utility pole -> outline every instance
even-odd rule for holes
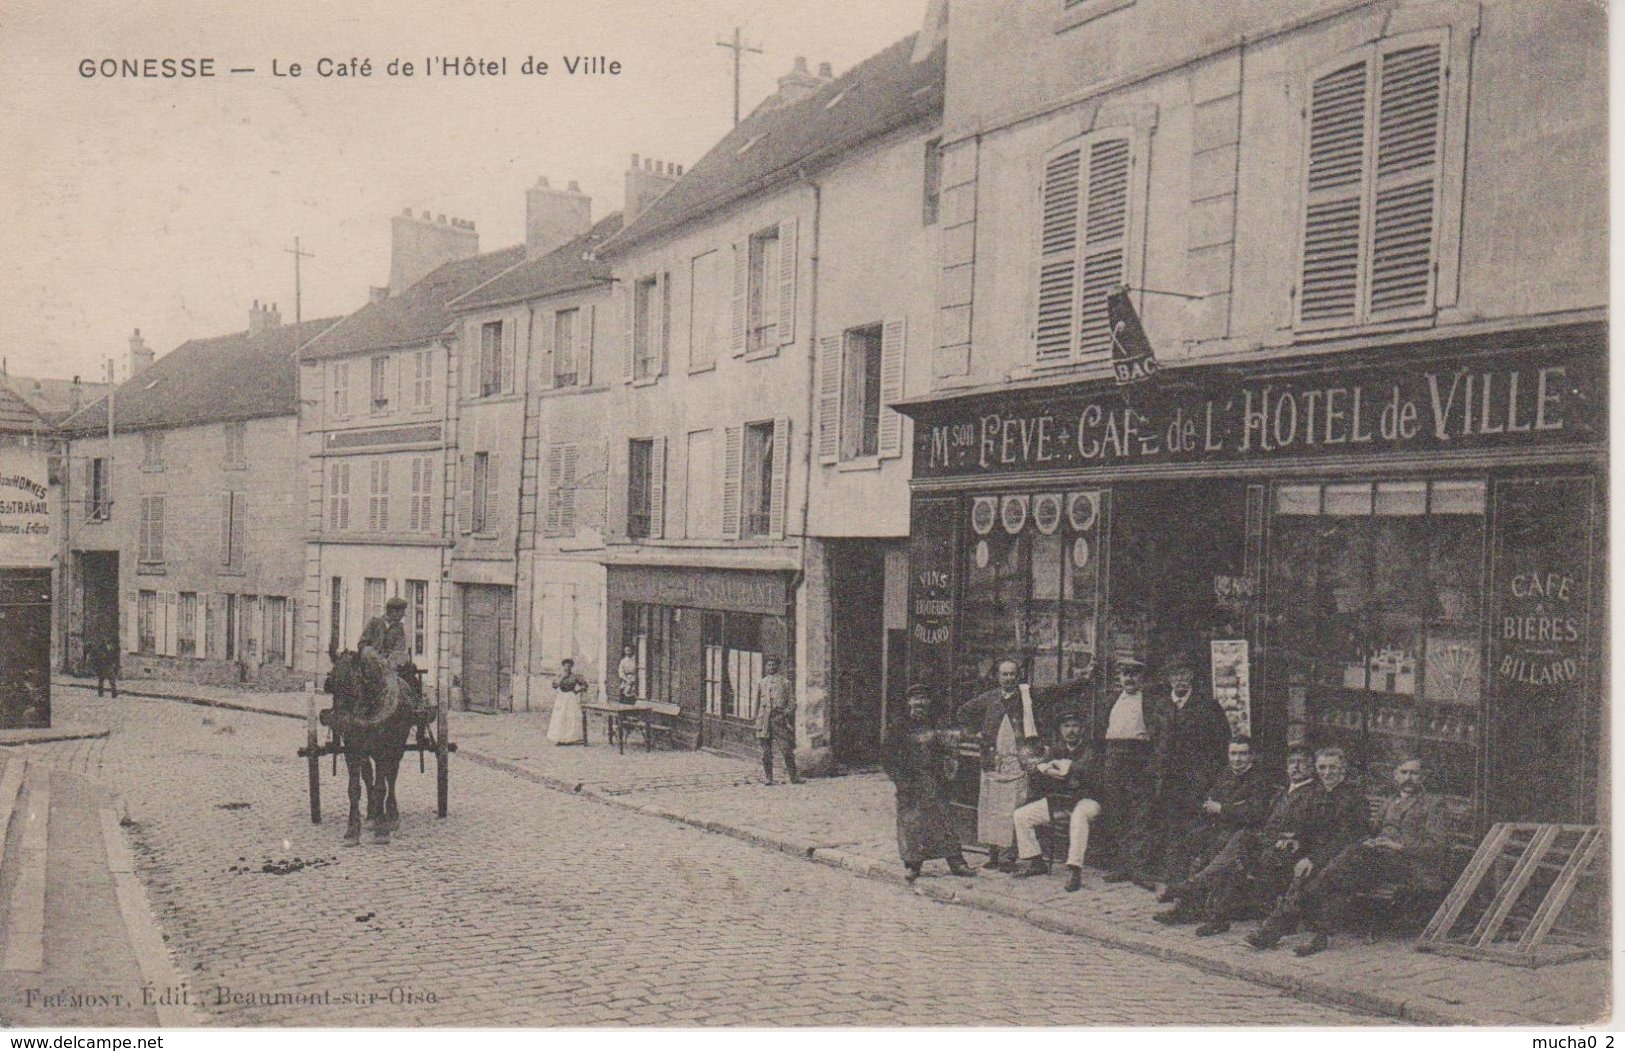
[[[727,48],[733,52],[733,123],[736,127],[740,120],[740,98],[741,58],[743,53],[763,54],[762,48],[747,46],[742,42],[742,30],[737,25],[733,31],[733,42],[720,40],[716,42],[717,46]]]
[[[300,264],[301,258],[313,258],[313,254],[301,250],[299,237],[295,236],[293,249],[283,249],[294,256],[296,292],[295,301],[295,322],[296,326],[302,323],[302,290]]]

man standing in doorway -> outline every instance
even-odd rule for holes
[[[1146,872],[1151,846],[1151,806],[1154,789],[1153,742],[1158,721],[1143,693],[1145,665],[1136,655],[1119,652],[1115,660],[1119,692],[1110,706],[1104,736],[1105,746],[1103,811],[1108,821],[1116,859],[1104,881],[1121,882],[1132,880],[1148,889],[1155,889]]]
[[[755,732],[761,746],[762,762],[766,784],[774,785],[773,750],[776,742],[781,751],[790,783],[801,783],[795,760],[795,703],[792,686],[781,672],[778,657],[769,656],[764,659],[764,674],[756,686]]]

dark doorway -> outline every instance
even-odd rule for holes
[[[831,743],[836,761],[847,766],[877,762],[885,707],[886,679],[884,611],[885,543],[866,540],[841,540],[828,542],[832,619]]]
[[[84,551],[76,553],[78,575],[82,590],[80,632],[81,656],[90,652],[94,644],[109,642],[119,646],[119,611],[118,607],[119,561],[117,551]]]

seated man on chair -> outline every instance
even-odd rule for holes
[[[1348,846],[1305,886],[1296,906],[1299,917],[1313,936],[1294,952],[1306,957],[1328,948],[1330,933],[1341,925],[1355,896],[1387,884],[1401,891],[1440,894],[1448,881],[1449,823],[1443,799],[1425,791],[1423,761],[1410,757],[1396,766],[1394,777],[1399,794],[1386,804],[1377,834]],[[1285,928],[1295,917],[1282,917],[1276,927]]]
[[[1081,889],[1081,869],[1089,841],[1090,822],[1100,815],[1098,769],[1094,750],[1087,738],[1084,717],[1073,710],[1063,715],[1059,725],[1059,739],[1048,747],[1032,770],[1032,780],[1041,797],[1016,809],[1013,814],[1019,862],[1013,874],[1018,877],[1037,875],[1048,871],[1048,865],[1042,860],[1037,830],[1064,815],[1069,818],[1069,843],[1066,864],[1069,874],[1065,890],[1072,892]]]
[[[1228,767],[1208,792],[1203,802],[1200,822],[1186,836],[1177,849],[1181,871],[1170,872],[1169,887],[1158,897],[1161,902],[1178,902],[1175,908],[1156,915],[1154,919],[1167,925],[1198,921],[1201,916],[1201,896],[1190,886],[1196,876],[1225,854],[1233,839],[1262,825],[1268,815],[1275,790],[1270,778],[1254,760],[1250,739],[1238,738],[1228,744]],[[1310,784],[1306,754],[1300,752],[1299,761],[1303,784]],[[1233,862],[1240,843],[1227,856]]]

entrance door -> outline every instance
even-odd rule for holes
[[[514,629],[514,598],[512,588],[486,585],[463,585],[463,663],[462,680],[465,707],[485,711],[511,708],[512,644]]]
[[[77,553],[82,594],[80,623],[80,655],[89,652],[90,645],[104,641],[119,645],[118,575],[118,553],[114,551],[87,551]]]
[[[884,702],[884,584],[885,578],[884,545],[870,541],[830,541],[829,562],[833,628],[832,647],[831,742],[836,760],[846,765],[877,762]]]

